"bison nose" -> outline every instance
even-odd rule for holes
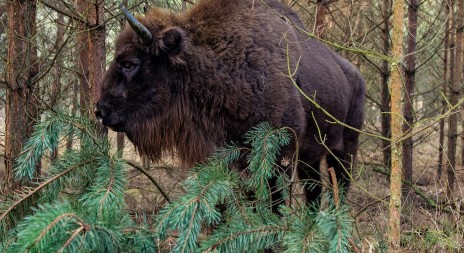
[[[97,107],[94,112],[97,119],[101,119],[103,117],[103,113],[101,109]]]
[[[97,104],[94,112],[97,119],[97,121],[98,119],[101,123],[104,117],[105,118],[107,115],[107,111],[104,106],[103,107],[99,101]]]

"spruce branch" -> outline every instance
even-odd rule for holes
[[[306,206],[302,206],[297,209],[284,208],[282,211],[287,220],[289,231],[284,235],[283,244],[286,248],[285,253],[309,252],[324,253],[328,251],[327,239],[315,221],[317,216],[317,210]]]
[[[202,252],[257,252],[273,246],[282,239],[284,233],[288,231],[288,228],[280,224],[269,225],[265,224],[250,226],[243,223],[235,222],[234,223],[229,225],[231,226],[221,228],[214,234],[208,238],[208,240],[203,243]]]
[[[148,224],[144,223],[142,227],[136,227],[125,233],[125,240],[123,244],[124,250],[122,251],[131,253],[150,252],[158,252],[156,247],[154,233],[148,229]]]
[[[15,175],[16,179],[26,179],[30,180],[34,177],[36,165],[40,160],[44,152],[48,150],[50,152],[56,148],[59,142],[59,134],[62,130],[62,126],[59,121],[56,120],[56,118],[50,118],[50,119],[39,123],[34,126],[34,130],[31,136],[27,141],[16,162],[15,171]]]
[[[351,226],[352,222],[353,222],[348,209],[346,205],[340,206],[337,209],[335,206],[334,200],[327,196],[330,205],[329,210],[324,212],[320,212],[316,218],[316,222],[329,243],[328,252],[348,253],[349,245],[349,240],[351,233]]]
[[[267,200],[270,195],[270,190],[267,182],[271,177],[275,176],[276,166],[275,162],[281,147],[289,144],[290,140],[290,136],[286,130],[286,128],[274,129],[266,122],[258,125],[250,130],[245,136],[246,139],[245,144],[250,144],[252,148],[248,158],[249,165],[247,169],[251,172],[251,176],[248,181],[248,185],[255,187],[255,193],[258,199]]]
[[[90,210],[96,210],[99,218],[105,217],[112,214],[107,213],[109,212],[115,212],[115,208],[117,210],[124,208],[124,192],[126,184],[124,171],[122,161],[113,157],[99,156],[97,161],[97,165],[95,169],[95,179],[87,187],[88,190],[81,196],[80,200],[84,206]]]
[[[159,238],[163,239],[167,237],[167,232],[176,230],[179,231],[179,236],[176,244],[174,248],[174,252],[196,252],[198,249],[198,237],[203,225],[209,226],[219,224],[221,216],[216,207],[219,203],[223,203],[228,199],[232,198],[239,177],[233,172],[229,170],[227,164],[210,158],[206,163],[200,165],[194,169],[194,174],[187,179],[184,183],[187,190],[186,194],[170,204],[162,210],[157,218],[157,225],[155,229]]]
[[[8,252],[54,252],[119,252],[122,248],[123,234],[120,232],[127,223],[125,219],[114,219],[110,223],[100,221],[96,219],[96,212],[89,212],[87,210],[75,207],[70,203],[65,201],[51,204],[40,205],[34,215],[27,217],[25,221],[18,227],[18,240],[13,246],[8,249]]]
[[[228,168],[231,162],[240,157],[240,149],[234,147],[224,148],[214,155],[204,164],[199,165],[188,179],[184,182],[187,193],[161,211],[157,219],[155,228],[157,236],[161,241],[167,238],[170,231],[176,231],[175,235],[176,241],[173,252],[257,252],[272,248],[278,251],[293,252],[348,252],[352,220],[344,202],[338,196],[338,190],[335,202],[327,195],[329,205],[323,210],[303,206],[298,208],[281,206],[281,217],[271,212],[269,196],[270,192],[267,182],[271,177],[277,177],[278,190],[287,188],[291,181],[285,173],[279,173],[275,162],[281,147],[291,142],[286,128],[278,129],[272,129],[269,124],[263,123],[252,129],[246,136],[247,143],[252,147],[247,156],[249,164],[246,182],[238,179],[239,175],[235,172],[231,172]],[[217,226],[210,235],[199,240],[199,234],[202,228],[212,225]],[[255,194],[254,199],[247,198],[250,189],[256,191],[259,187],[266,188],[259,194]],[[219,214],[216,207],[220,203],[225,205],[225,209]],[[221,197],[216,195],[224,193],[225,189],[230,192]],[[290,198],[289,193],[283,194],[284,200]],[[229,160],[229,153],[233,159]]]
[[[94,161],[92,160],[88,160],[81,163],[75,165],[68,168],[62,172],[39,184],[37,187],[24,193],[21,198],[16,201],[12,204],[10,206],[6,211],[4,211],[0,217],[0,222],[3,222],[6,217],[16,208],[33,195],[40,191],[42,189],[61,177],[74,170],[92,162]]]
[[[25,187],[20,195],[14,195],[12,200],[1,204],[0,208],[7,208],[0,218],[2,228],[7,226],[6,217],[18,220],[27,213],[33,213],[21,221],[16,227],[12,227],[3,239],[8,239],[9,243],[2,243],[0,249],[10,252],[156,252],[156,247],[153,236],[146,223],[139,229],[131,220],[129,214],[125,208],[124,195],[126,184],[124,169],[125,163],[115,155],[110,157],[110,146],[107,140],[98,136],[98,127],[91,121],[85,118],[73,117],[53,111],[47,121],[37,124],[34,132],[23,152],[23,159],[18,160],[18,177],[25,178],[34,173],[32,166],[41,158],[46,151],[54,149],[58,143],[61,135],[68,136],[73,130],[78,130],[81,143],[78,150],[71,149],[54,161],[48,171],[48,176],[34,188]],[[30,207],[26,202],[34,196],[40,197],[33,200],[37,208]],[[15,216],[11,213],[20,207],[27,211]]]

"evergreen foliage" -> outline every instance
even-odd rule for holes
[[[249,165],[246,174],[250,176],[245,180],[240,180],[242,171],[233,170],[234,163],[240,156],[240,147],[230,146],[221,150],[204,164],[199,165],[185,182],[187,194],[165,207],[158,216],[155,229],[159,240],[165,240],[171,232],[173,237],[177,237],[177,241],[171,252],[262,252],[266,249],[274,248],[278,252],[349,252],[348,240],[351,233],[351,220],[347,207],[343,204],[335,204],[329,194],[325,195],[327,206],[323,210],[319,210],[314,207],[281,207],[281,214],[271,213],[269,197],[270,191],[267,180],[274,176],[280,176],[282,181],[287,180],[284,176],[278,175],[275,162],[281,147],[290,144],[290,137],[285,128],[279,129],[272,129],[267,123],[262,123],[248,133],[246,137],[251,149],[246,157]],[[202,228],[206,228],[211,226],[216,226],[211,235],[204,235]],[[246,197],[251,189],[255,194],[253,199]]]
[[[37,125],[33,134],[26,144],[21,155],[18,159],[15,174],[18,179],[28,181],[31,186],[23,188],[22,192],[0,205],[2,230],[0,250],[4,252],[156,252],[156,247],[153,237],[146,224],[141,227],[134,223],[125,209],[124,194],[126,182],[123,161],[116,155],[111,155],[108,140],[99,134],[99,128],[88,119],[69,116],[51,112],[47,120]],[[68,135],[73,132],[80,140],[80,146],[67,151],[52,163],[46,174],[33,183],[29,181],[35,174],[36,163],[48,152],[52,151],[60,142],[60,138]],[[28,213],[32,214],[24,218],[17,224],[21,217]]]
[[[351,234],[351,219],[346,206],[342,203],[335,205],[327,193],[327,205],[321,210],[311,207],[294,205],[280,207],[280,215],[271,211],[269,198],[270,190],[266,180],[272,177],[279,177],[279,186],[288,188],[289,179],[278,172],[276,161],[282,146],[289,145],[290,137],[285,128],[273,129],[266,123],[260,124],[246,135],[247,143],[252,149],[229,145],[219,150],[204,163],[198,165],[184,182],[187,193],[179,197],[159,212],[154,223],[136,224],[125,209],[124,196],[125,184],[124,161],[110,151],[110,145],[105,138],[98,137],[98,127],[88,120],[54,113],[49,115],[48,120],[35,126],[35,131],[17,162],[16,178],[28,180],[33,177],[36,163],[48,152],[60,144],[60,138],[74,132],[81,140],[80,148],[63,153],[51,166],[43,178],[6,202],[0,204],[2,230],[0,248],[1,252],[179,252],[262,252],[266,249],[274,249],[279,252],[349,252],[348,239]],[[249,165],[245,172],[235,169],[242,159],[246,159]],[[175,240],[174,248],[168,248],[165,242]],[[211,233],[207,233],[207,228],[213,228]],[[254,193],[253,198],[249,198],[250,192]],[[27,212],[16,212],[19,208]]]

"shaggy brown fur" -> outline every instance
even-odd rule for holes
[[[308,39],[297,32],[291,23],[275,14],[285,12],[292,23],[304,26],[293,11],[287,10],[276,0],[267,0],[268,7],[259,1],[245,0],[201,0],[188,11],[179,14],[157,8],[138,18],[151,32],[154,38],[152,45],[146,46],[142,45],[136,33],[128,25],[122,32],[116,42],[116,55],[104,77],[101,95],[96,112],[103,123],[116,131],[123,131],[141,152],[155,160],[159,159],[163,151],[175,149],[184,163],[190,165],[203,161],[218,147],[227,142],[242,142],[245,132],[264,120],[276,127],[288,126],[294,130],[299,140],[300,159],[317,170],[320,159],[329,152],[318,143],[318,128],[326,138],[324,142],[334,155],[345,161],[350,161],[357,151],[359,133],[330,122],[328,117],[303,97],[287,76],[287,46],[292,72],[300,58],[300,63],[294,77],[299,87],[336,118],[358,129],[362,127],[365,85],[362,77],[353,65],[315,39]],[[319,180],[319,172],[302,164],[299,168],[299,178]],[[328,164],[336,169],[339,179],[344,179],[344,171],[333,155],[328,155]],[[320,193],[320,186],[306,192],[308,201],[316,199]],[[283,155],[293,154],[294,150],[290,147],[283,151]]]

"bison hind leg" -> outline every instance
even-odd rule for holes
[[[351,155],[340,152],[335,151],[327,155],[327,162],[328,168],[333,168],[336,176],[337,184],[341,192],[338,194],[345,194],[348,190],[350,185]],[[335,182],[331,182],[332,184]]]
[[[304,163],[304,159],[301,159],[303,157],[300,157],[301,160],[298,170],[298,176],[303,185],[307,205],[313,205],[317,207],[320,205],[320,199],[322,191],[322,186],[320,170],[319,171],[320,164],[320,160],[316,161],[311,164]]]

